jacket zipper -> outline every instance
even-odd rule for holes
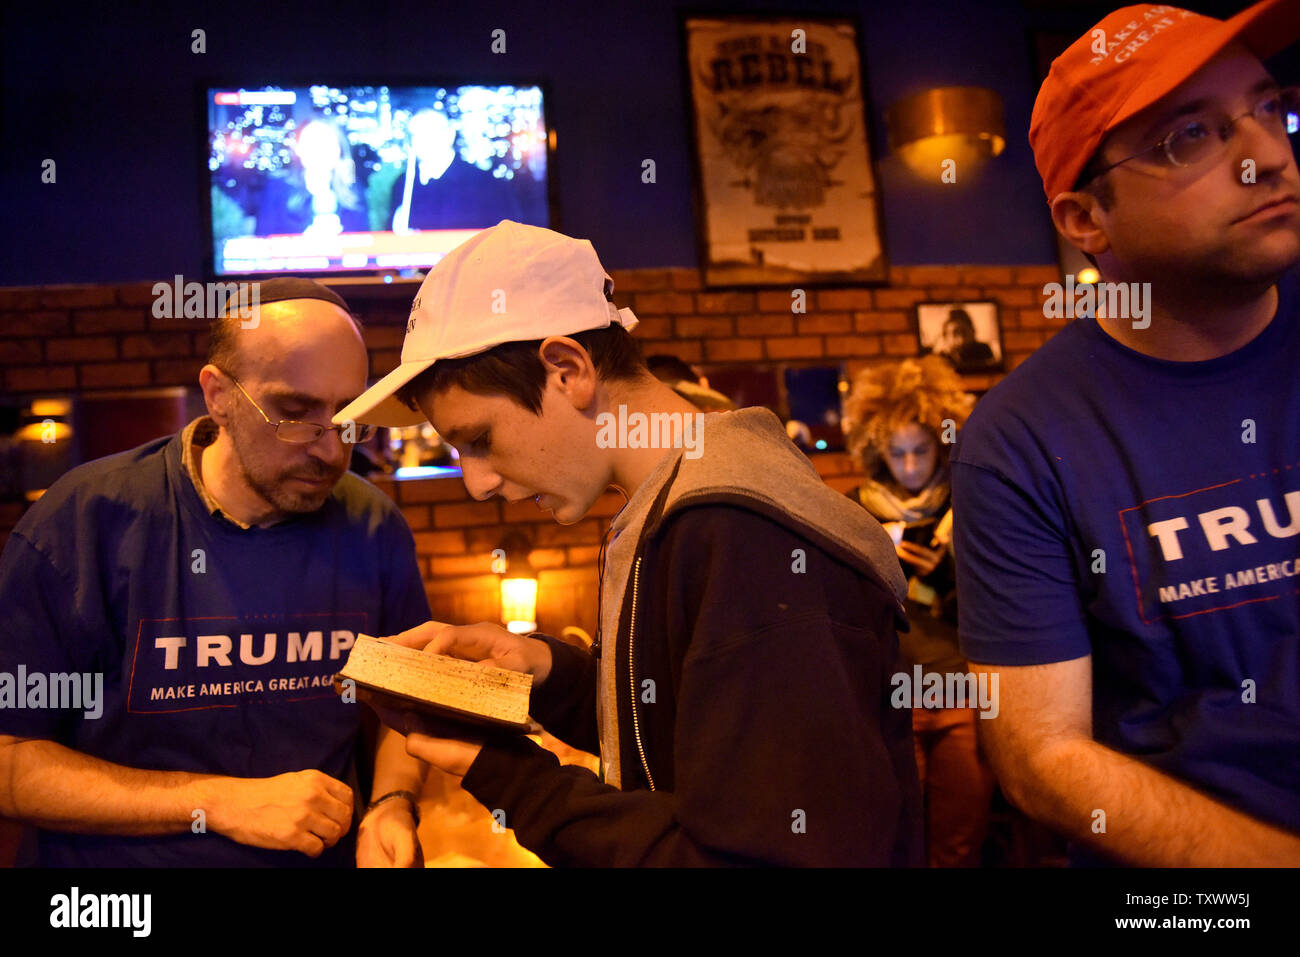
[[[649,768],[639,727],[634,662],[634,649],[636,614],[639,586],[639,571],[642,557],[638,555],[634,566],[633,589],[628,645],[630,687],[634,735],[639,757],[651,791],[655,791],[655,783]]]

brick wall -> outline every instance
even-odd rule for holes
[[[792,314],[789,290],[702,290],[696,269],[614,271],[617,304],[631,306],[641,322],[635,333],[647,353],[668,352],[701,366],[770,362],[810,364],[845,362],[850,374],[873,362],[916,354],[913,306],[923,300],[991,299],[999,303],[1007,369],[1013,368],[1065,323],[1042,316],[1041,285],[1058,279],[1057,267],[922,266],[893,268],[888,286],[872,288],[807,288],[806,314]],[[156,319],[152,314],[152,282],[110,286],[0,289],[0,394],[31,395],[195,384],[207,349],[206,323],[198,319]],[[559,526],[531,503],[473,502],[458,479],[377,483],[399,504],[412,529],[435,617],[458,622],[497,617],[497,578],[490,572],[491,550],[501,544],[508,527],[522,527],[533,536],[532,562],[539,573],[539,626],[554,633],[569,623],[594,630],[597,585],[596,562],[601,538],[623,500],[612,492],[602,498],[587,518],[572,526]],[[341,290],[362,320],[374,377],[384,375],[398,364],[409,302],[404,298],[354,287]],[[860,479],[847,454],[814,455],[818,470],[832,487],[844,492]],[[1001,375],[966,376],[970,389],[987,390]],[[19,509],[0,510],[0,536],[13,524]]]
[[[630,305],[642,322],[636,333],[650,352],[670,351],[693,363],[720,364],[767,361],[845,361],[852,370],[873,360],[915,354],[912,307],[924,300],[989,299],[999,302],[1008,369],[1013,368],[1065,322],[1042,316],[1041,286],[1059,278],[1056,266],[994,267],[895,267],[888,286],[873,288],[808,288],[807,314],[793,315],[788,290],[702,291],[698,272],[690,268],[614,272],[618,305]],[[0,289],[0,393],[33,393],[194,384],[208,345],[204,321],[196,319],[160,319],[152,316],[152,283],[112,286]],[[365,333],[374,375],[385,374],[398,363],[408,304],[404,298],[369,299],[363,291],[342,290],[367,325]],[[995,377],[970,377],[971,388],[985,388]]]
[[[1060,280],[1056,266],[994,267],[894,267],[889,286],[873,288],[808,288],[807,314],[792,315],[790,290],[702,291],[698,272],[690,269],[653,270],[614,274],[618,303],[628,299],[641,322],[637,332],[649,351],[669,351],[692,363],[714,364],[769,361],[844,361],[852,372],[871,361],[916,354],[913,307],[923,301],[990,299],[999,303],[1008,369],[1012,369],[1064,323],[1043,317],[1041,289],[1044,283]],[[998,377],[973,376],[968,379],[973,389],[984,389]]]
[[[523,530],[533,545],[528,558],[539,574],[538,620],[540,629],[555,634],[567,625],[576,625],[594,635],[598,579],[597,562],[600,544],[624,499],[614,491],[604,494],[581,522],[562,527],[532,502],[473,501],[459,477],[411,481],[380,480],[375,483],[398,503],[411,529],[435,619],[453,621],[496,620],[499,612],[497,576],[491,572],[492,550],[500,545],[507,530]],[[844,453],[816,453],[811,459],[829,486],[843,493],[857,485],[861,477],[850,455]]]

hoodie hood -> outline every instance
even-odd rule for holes
[[[634,572],[634,563],[643,543],[657,533],[668,515],[701,503],[727,503],[759,512],[888,588],[895,600],[897,631],[909,630],[904,603],[908,587],[890,537],[864,508],[826,486],[809,459],[790,441],[776,415],[762,407],[703,414],[697,436],[699,456],[691,459],[682,448],[665,455],[611,523],[598,617],[602,650],[598,663],[598,720],[603,780],[621,788],[622,775],[615,675],[620,622]]]
[[[883,582],[895,596],[902,630],[907,628],[903,603],[907,594],[907,585],[891,537],[864,508],[827,486],[808,458],[789,439],[777,416],[766,408],[751,408],[708,416],[703,419],[702,448],[706,453],[692,459],[678,452],[676,476],[671,481],[661,516],[644,533],[651,537],[671,513],[704,501],[729,502],[755,510],[809,539],[846,564]]]

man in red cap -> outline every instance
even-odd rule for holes
[[[1130,6],[1106,17],[1056,59],[1035,103],[1029,136],[1057,230],[1097,263],[1099,309],[1086,308],[978,404],[952,455],[962,647],[974,670],[999,674],[1000,711],[981,731],[1003,788],[1015,803],[1072,839],[1072,860],[1157,866],[1300,864],[1300,376],[1300,179],[1290,137],[1297,123],[1297,90],[1280,88],[1261,63],[1300,36],[1300,3],[1265,1],[1224,22],[1170,6]],[[1146,292],[1145,316],[1126,313],[1116,289]]]

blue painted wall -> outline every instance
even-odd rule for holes
[[[195,88],[202,79],[318,76],[396,81],[441,76],[477,79],[536,77],[549,81],[559,138],[556,170],[564,231],[593,239],[609,269],[697,264],[689,142],[676,4],[668,2],[314,3],[233,0],[210,12],[177,10],[166,4],[95,5],[81,15],[52,4],[25,4],[5,14],[4,51],[3,250],[0,285],[142,280],[201,271],[200,200],[201,132]],[[1028,31],[1055,24],[1079,33],[1096,19],[1096,9],[1046,13],[1009,0],[910,0],[904,3],[802,3],[800,12],[850,13],[860,18],[889,252],[892,263],[1050,263],[1056,259],[1050,224],[1025,135],[1036,89]],[[999,91],[1005,103],[1008,147],[977,181],[954,186],[917,182],[885,150],[883,108],[911,92],[946,84],[984,85]],[[712,4],[712,10],[793,10],[788,4]],[[40,163],[47,156],[58,161],[58,184],[40,184]],[[508,54],[492,55],[488,38],[495,27],[507,30]],[[190,54],[190,30],[207,31],[207,54]],[[640,183],[641,160],[656,159],[658,183]]]

